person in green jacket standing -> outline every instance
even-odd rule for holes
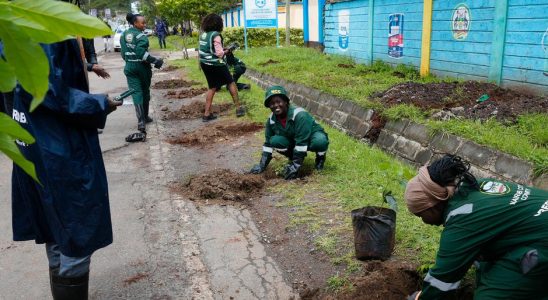
[[[447,155],[441,159],[419,169],[419,174],[408,183],[405,194],[405,199],[410,212],[421,217],[425,223],[444,226],[435,263],[424,279],[422,291],[413,293],[408,299],[447,299],[458,290],[460,281],[472,265],[476,266],[476,287],[474,299],[548,299],[548,191],[518,184],[491,179],[476,180],[468,171],[470,166],[457,156]]]
[[[136,92],[132,95],[138,122],[138,130],[146,135],[146,124],[153,121],[149,115],[150,87],[152,74],[151,65],[159,69],[163,64],[163,59],[152,56],[148,51],[149,45],[148,37],[144,33],[146,22],[144,16],[129,13],[126,18],[127,22],[132,26],[123,33],[120,39],[122,57],[126,63],[124,70],[124,74],[126,75],[129,89],[132,89]]]
[[[273,86],[266,90],[264,105],[270,109],[272,113],[266,122],[265,139],[261,161],[250,170],[250,173],[258,174],[265,171],[272,158],[272,152],[275,150],[291,159],[284,171],[284,176],[286,180],[297,178],[298,172],[303,163],[308,151],[316,152],[315,167],[318,170],[322,170],[324,166],[329,143],[328,137],[324,130],[314,119],[311,115],[302,108],[290,105],[290,100],[287,95],[287,91],[281,86]]]

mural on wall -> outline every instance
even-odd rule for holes
[[[339,50],[344,51],[348,50],[349,40],[350,13],[349,10],[342,10],[338,12],[338,21],[339,45]]]
[[[548,76],[548,27],[546,31],[544,34],[541,42],[542,48],[544,51],[544,69],[543,74],[546,76]]]
[[[389,27],[388,50],[388,56],[395,58],[399,58],[403,57],[404,39],[403,41],[404,35],[404,14],[391,14],[389,17]]]
[[[451,20],[451,27],[454,39],[460,41],[466,39],[470,30],[471,22],[471,15],[470,10],[465,4],[461,3],[456,6],[453,13]]]

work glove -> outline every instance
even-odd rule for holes
[[[272,158],[272,153],[267,152],[263,152],[261,158],[260,163],[254,166],[253,167],[249,172],[249,173],[254,174],[258,174],[264,172],[269,164]]]
[[[411,295],[407,297],[407,300],[418,300],[421,293],[421,291],[417,291],[415,292]]]
[[[154,62],[154,66],[156,69],[160,69],[162,66],[164,62],[163,59],[159,58]]]
[[[306,153],[295,152],[292,161],[285,167],[284,172],[284,176],[285,180],[289,180],[296,179],[298,175],[299,170],[303,164]]]

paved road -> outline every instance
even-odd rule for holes
[[[114,233],[114,243],[94,254],[92,258],[90,289],[91,299],[288,299],[294,296],[275,261],[265,253],[258,230],[247,209],[228,206],[214,206],[197,207],[190,201],[170,190],[170,182],[217,167],[241,169],[241,164],[251,164],[252,155],[242,160],[242,151],[252,152],[247,141],[240,141],[212,150],[208,159],[201,150],[178,148],[163,141],[172,128],[161,121],[152,123],[146,143],[126,144],[123,137],[135,130],[136,122],[132,103],[127,103],[110,115],[104,133],[100,136],[108,178]],[[0,155],[0,261],[0,299],[50,299],[46,259],[43,245],[36,245],[32,242],[11,242],[10,180],[11,164],[5,157]],[[112,75],[112,80],[103,80],[90,73],[92,92],[118,94],[127,88],[122,70],[123,64],[118,53],[107,53],[99,57],[99,62],[105,66]],[[157,120],[161,94],[156,91],[153,96],[152,116]],[[189,128],[203,126],[199,120],[190,120],[176,126]],[[157,72],[154,78],[170,78],[174,74]]]

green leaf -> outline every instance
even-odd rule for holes
[[[70,35],[59,34],[55,32],[52,32],[40,24],[33,21],[27,18],[22,17],[16,14],[11,10],[11,6],[7,3],[0,3],[0,26],[7,27],[10,23],[19,27],[23,31],[33,40],[37,42],[44,43],[52,43],[61,41],[70,38]]]
[[[1,58],[0,59],[0,92],[9,92],[13,90],[15,88],[16,84],[16,79],[14,71],[12,67],[5,61]]]
[[[19,16],[37,23],[48,29],[50,32],[54,32],[59,35],[65,35],[80,36],[88,38],[99,36],[112,34],[112,30],[102,21],[95,17],[84,14],[77,6],[65,2],[50,0],[43,0],[39,1],[33,0],[16,0],[10,2],[11,10]]]
[[[0,133],[0,152],[2,152],[12,160],[16,164],[21,168],[30,176],[36,181],[39,182],[36,173],[34,164],[28,160],[24,157],[15,143],[15,139],[4,133]]]
[[[48,89],[49,62],[42,48],[32,40],[22,31],[17,26],[12,23],[8,23],[6,27],[0,25],[0,39],[2,39],[4,46],[4,54],[8,63],[12,68],[19,82],[27,92],[31,94],[34,98],[31,109],[32,110],[41,103]]]
[[[35,140],[21,125],[11,118],[6,114],[0,112],[0,133],[3,133],[20,140],[28,144],[31,144],[35,142]]]

